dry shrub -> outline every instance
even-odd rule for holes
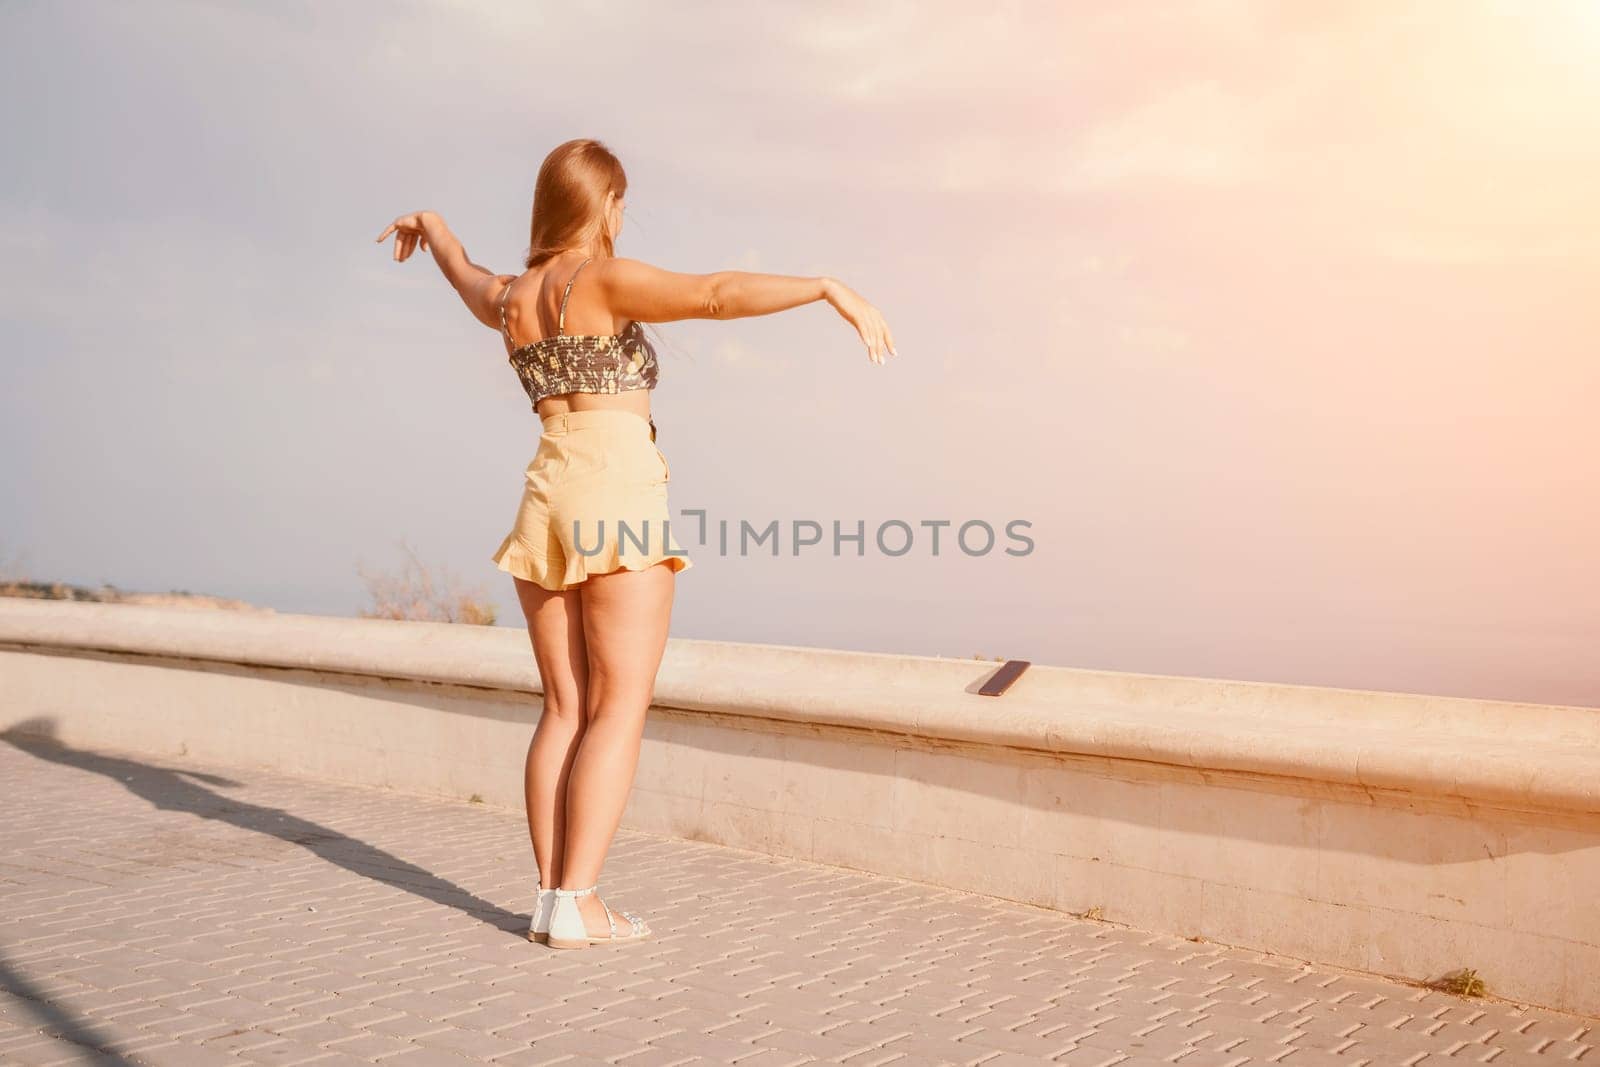
[[[358,565],[358,571],[366,583],[373,602],[372,607],[359,613],[360,617],[459,623],[477,625],[494,625],[496,611],[482,587],[462,589],[456,576],[442,567],[436,573],[421,561],[410,547],[401,542],[407,561],[398,572],[374,572]]]

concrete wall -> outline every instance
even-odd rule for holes
[[[1107,920],[1421,981],[1472,966],[1497,994],[1553,1008],[1600,1015],[1600,710],[1034,667],[1001,699],[975,695],[993,663],[704,641],[669,641],[625,826],[811,859],[1077,912],[1099,907]],[[522,756],[538,713],[537,678],[526,634],[516,629],[0,599],[0,729],[53,734],[74,745],[210,760],[520,807]]]

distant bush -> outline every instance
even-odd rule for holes
[[[372,571],[360,565],[358,570],[368,587],[373,606],[359,613],[362,617],[486,625],[494,625],[497,613],[481,586],[462,590],[455,576],[441,567],[437,575],[425,565],[408,545],[401,544],[408,560],[398,572]]]
[[[160,593],[128,591],[103,581],[98,587],[55,581],[39,580],[29,577],[22,555],[0,549],[0,596],[23,598],[82,602],[208,608],[269,613],[273,610],[237,600],[179,590]]]
[[[44,582],[25,580],[0,582],[0,595],[25,598],[99,602],[114,601],[118,599],[115,590],[108,586],[97,589],[60,582]]]

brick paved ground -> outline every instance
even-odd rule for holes
[[[621,832],[600,882],[612,904],[646,914],[658,935],[654,943],[617,949],[557,951],[525,940],[534,877],[521,814],[319,782],[58,747],[0,736],[0,1063],[438,1065],[735,1063],[747,1067],[808,1063],[885,1064],[1237,1065],[1600,1063],[1600,1023],[1491,1001],[1471,1000],[919,885],[714,846]]]

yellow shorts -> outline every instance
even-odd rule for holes
[[[513,528],[492,557],[499,569],[554,591],[574,587],[590,576],[623,569],[640,570],[665,561],[676,573],[693,565],[671,530],[667,491],[670,474],[669,464],[652,439],[650,422],[635,413],[617,409],[592,409],[554,415],[544,420],[536,455],[525,470],[525,488]]]

